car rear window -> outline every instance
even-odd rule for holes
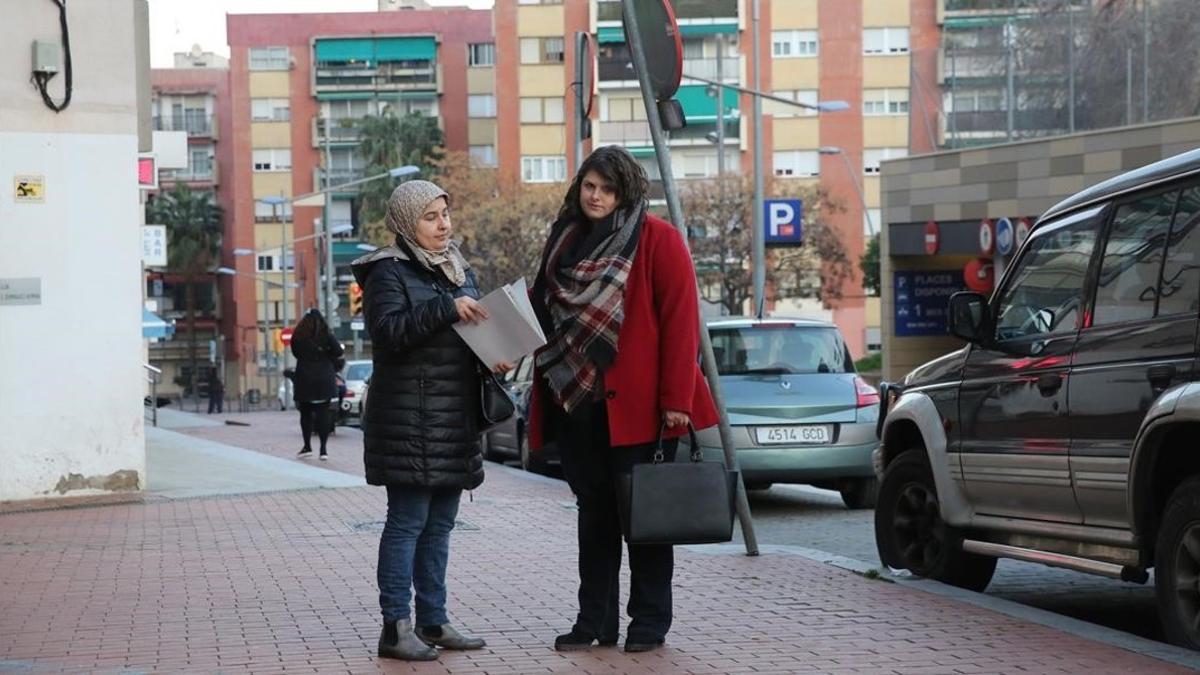
[[[371,375],[372,369],[372,364],[353,364],[348,366],[345,377],[348,380],[365,380]]]
[[[710,334],[720,375],[763,374],[839,373],[853,372],[853,365],[843,339],[835,328],[778,324],[757,326],[711,328]]]

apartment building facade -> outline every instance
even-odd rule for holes
[[[937,88],[940,0],[759,0],[760,89],[802,103],[846,101],[847,111],[820,113],[769,101],[763,103],[763,171],[782,179],[824,185],[846,210],[828,216],[855,264],[868,236],[880,228],[879,172],[881,160],[937,149],[941,92]],[[499,167],[530,182],[554,182],[569,179],[574,161],[573,36],[579,30],[594,34],[598,48],[599,95],[593,110],[593,138],[583,151],[605,144],[621,144],[641,159],[652,179],[659,173],[621,25],[621,3],[616,0],[497,0],[495,8],[498,156]],[[720,92],[726,126],[723,158],[712,139],[718,122],[716,89],[687,76],[716,80],[719,51],[723,82],[752,88],[753,0],[673,0],[683,43],[685,77],[676,97],[688,118],[688,128],[671,135],[672,175],[681,180],[715,177],[719,171],[752,173],[754,132],[752,96],[727,88]],[[878,305],[867,298],[857,277],[842,287],[842,298],[826,302],[828,314],[840,326],[856,357],[878,342]],[[795,311],[795,303],[779,302],[776,311]],[[656,180],[654,197],[662,197]]]
[[[256,388],[273,399],[268,373],[278,373],[280,354],[269,336],[275,328],[294,323],[306,308],[318,307],[325,252],[317,237],[324,207],[292,205],[290,199],[363,178],[365,166],[357,148],[361,140],[359,121],[388,107],[398,115],[419,112],[437,119],[449,150],[471,151],[482,158],[494,153],[497,137],[495,119],[485,116],[493,93],[491,12],[477,10],[416,8],[374,13],[263,15],[228,15],[227,31],[230,48],[230,115],[232,122],[232,204],[226,217],[234,224],[225,244],[223,265],[231,269],[233,309],[230,354],[239,360],[240,391]],[[340,337],[350,339],[345,289],[350,280],[347,263],[362,252],[358,245],[357,192],[350,188],[326,194],[331,227],[350,226],[345,234],[335,236],[333,251]]]
[[[192,59],[184,67],[151,70],[151,119],[154,130],[186,133],[187,168],[159,170],[157,194],[173,189],[176,184],[185,184],[193,191],[210,195],[213,202],[226,213],[231,211],[232,193],[228,179],[232,158],[231,146],[228,142],[232,131],[231,119],[222,111],[229,101],[229,70],[219,65],[194,65],[198,60]],[[219,277],[207,278],[194,287],[197,312],[195,326],[201,372],[193,373],[188,346],[191,339],[185,319],[187,290],[184,278],[165,269],[153,268],[147,271],[145,296],[163,319],[175,321],[176,329],[173,338],[152,342],[149,347],[149,362],[162,370],[160,392],[168,395],[184,391],[190,382],[203,383],[208,367],[223,367],[228,346],[225,337],[233,333],[229,318],[233,313],[231,280]],[[227,217],[223,223],[226,237],[232,232],[233,220]],[[228,380],[228,374],[222,373],[223,380]]]

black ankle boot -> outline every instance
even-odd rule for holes
[[[588,649],[595,643],[602,647],[615,646],[617,641],[617,636],[613,636],[598,638],[582,631],[577,627],[573,627],[569,633],[558,636],[555,641],[555,649],[558,651],[576,651]]]

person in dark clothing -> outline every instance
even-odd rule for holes
[[[327,460],[327,440],[332,427],[331,402],[337,398],[338,393],[335,378],[338,364],[345,350],[332,334],[321,313],[315,309],[310,309],[294,329],[290,348],[297,361],[293,379],[293,397],[301,418],[301,429],[304,444],[298,455],[303,458],[312,457],[311,436],[315,430],[320,441],[319,454],[321,460]]]
[[[638,162],[620,145],[598,148],[584,161],[570,187],[546,244],[530,299],[549,342],[536,353],[529,442],[537,450],[549,439],[558,443],[564,475],[578,503],[579,612],[571,631],[556,638],[555,649],[565,651],[617,644],[622,534],[616,490],[619,474],[630,472],[633,464],[651,461],[657,440],[662,437],[668,462],[690,423],[700,429],[717,423],[716,410],[698,364],[699,312],[694,269],[683,238],[671,224],[647,213],[648,179]],[[650,651],[662,645],[672,622],[673,548],[668,545],[628,545],[631,577],[626,652]]]
[[[216,369],[214,368],[209,370],[207,381],[208,395],[209,399],[208,410],[208,414],[212,414],[214,410],[218,413],[223,413],[223,407],[224,385],[219,376]]]
[[[353,262],[352,271],[364,290],[364,318],[373,343],[373,369],[370,392],[362,418],[366,481],[387,488],[388,512],[380,543],[377,575],[383,621],[377,654],[382,657],[410,660],[432,660],[439,657],[435,645],[448,649],[480,649],[485,641],[462,634],[448,622],[445,577],[449,554],[449,536],[454,525],[462,490],[478,488],[484,478],[480,441],[480,362],[451,326],[460,321],[472,323],[486,319],[475,277],[451,236],[448,193],[428,181],[408,181],[397,187],[389,199],[385,224],[396,237],[395,245],[382,248]],[[409,618],[415,587],[415,622]]]

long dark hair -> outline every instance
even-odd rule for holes
[[[590,171],[594,171],[614,187],[619,197],[618,210],[624,210],[646,201],[649,190],[649,181],[643,167],[624,147],[615,145],[600,147],[585,159],[573,180],[559,211],[558,219],[579,222],[586,218],[580,206],[581,181]]]
[[[312,308],[304,315],[295,328],[293,334],[293,340],[313,340],[322,339],[330,335],[330,330],[327,323],[319,310]]]

